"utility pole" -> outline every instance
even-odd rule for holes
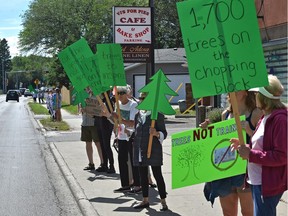
[[[149,6],[151,10],[151,41],[150,52],[150,56],[151,62],[146,64],[146,84],[148,84],[150,80],[149,80],[151,76],[153,76],[155,73],[155,63],[154,48],[155,38],[154,33],[155,35],[154,28],[154,0],[149,0]]]
[[[2,90],[4,94],[5,92],[5,78],[4,63],[4,58],[2,58],[2,63],[1,61],[2,65],[1,63],[2,67]]]

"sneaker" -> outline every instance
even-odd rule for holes
[[[94,170],[95,168],[94,164],[89,163],[88,166],[83,169],[84,170]]]
[[[122,193],[130,191],[130,187],[128,186],[124,187],[122,187],[118,189],[114,190],[114,193]]]
[[[156,188],[158,186],[156,184],[152,182],[153,183],[149,183],[149,186],[152,188]]]
[[[105,166],[103,166],[102,164],[94,171],[99,172],[106,172],[108,168]]]
[[[138,186],[133,186],[135,187],[132,187],[130,191],[129,190],[127,194],[133,195],[138,194],[140,194],[142,192],[142,188]]]
[[[107,172],[108,174],[112,174],[116,173],[115,169],[112,165],[112,167],[110,166],[108,170],[107,168]]]

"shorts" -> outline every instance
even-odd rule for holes
[[[81,126],[81,141],[88,142],[92,142],[92,140],[95,142],[99,142],[99,138],[96,126]]]

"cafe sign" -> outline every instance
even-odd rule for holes
[[[114,42],[122,44],[151,44],[151,11],[150,7],[113,7],[114,25]]]

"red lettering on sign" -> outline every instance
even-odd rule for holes
[[[212,137],[212,130],[214,127],[215,126],[210,126],[205,129],[201,129],[195,130],[193,132],[193,141],[198,141],[196,140],[205,139],[208,135],[208,137]]]
[[[136,38],[141,37],[142,37],[149,32],[149,28],[148,27],[146,28],[141,32],[135,34],[135,36]]]
[[[123,36],[128,38],[132,38],[132,33],[130,33],[126,32],[119,27],[117,30],[117,32],[121,34]]]
[[[142,17],[138,18],[130,18],[132,17],[128,18],[122,17],[120,20],[121,23],[143,23],[141,24],[146,23],[146,18],[140,18]]]

